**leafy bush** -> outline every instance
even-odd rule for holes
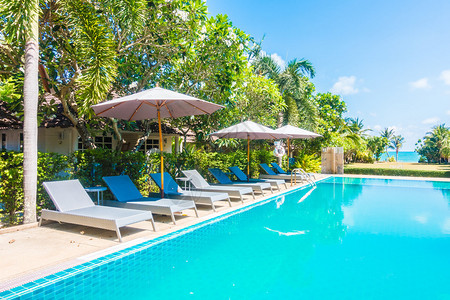
[[[321,167],[321,158],[317,157],[317,155],[313,154],[300,153],[296,158],[296,161],[293,167],[296,168],[301,168],[303,169],[307,172],[312,172],[316,173],[320,171]]]
[[[1,152],[0,155],[0,200],[1,208],[0,212],[3,222],[14,224],[18,223],[22,220],[23,202],[24,197],[23,186],[23,153],[11,152]],[[38,174],[37,197],[37,208],[38,212],[43,208],[52,208],[53,206],[48,196],[45,192],[42,183],[47,181],[67,179],[70,175],[70,165],[67,157],[63,155],[52,153],[38,153],[38,164],[37,168]]]
[[[115,152],[104,149],[91,149],[93,150],[78,151],[74,152],[70,157],[73,167],[73,178],[79,179],[83,186],[100,186],[105,184],[101,177],[107,176],[128,175],[141,191],[149,191],[149,170],[156,169],[156,153],[148,157],[142,152]],[[159,154],[158,161],[159,163]]]
[[[43,188],[42,183],[48,181],[76,178],[86,187],[91,186],[104,185],[102,177],[107,176],[128,175],[145,196],[150,192],[158,192],[159,190],[156,185],[151,182],[149,174],[159,172],[160,168],[160,153],[151,154],[124,152],[119,153],[104,149],[95,149],[93,150],[78,151],[68,156],[52,153],[39,153],[38,164],[37,209],[39,213],[42,208],[55,208]],[[215,167],[227,171],[229,166],[239,166],[242,170],[246,170],[247,164],[247,152],[240,150],[228,153],[207,152],[203,150],[196,150],[190,147],[182,152],[175,154],[163,153],[165,170],[175,177],[182,176],[181,170],[196,169],[210,181],[214,181],[207,168]],[[22,217],[23,205],[23,153],[9,152],[0,152],[0,212],[3,222],[13,224],[19,223]],[[253,150],[251,154],[251,176],[259,177],[259,163],[270,163],[275,159],[270,150]],[[105,198],[113,196],[106,191]]]
[[[416,170],[394,169],[370,168],[351,168],[345,168],[343,173],[350,174],[373,175],[397,176],[404,176],[427,177],[443,177],[450,178],[450,171],[438,171]]]

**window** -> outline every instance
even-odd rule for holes
[[[99,137],[95,137],[95,145],[100,148],[107,149],[112,149],[112,137],[102,136],[97,136]]]
[[[105,149],[112,149],[112,137],[104,136],[98,136],[94,138],[94,143],[97,147]],[[78,150],[85,150],[87,149],[82,142],[82,141],[81,137],[78,137]]]
[[[159,140],[157,139],[147,139],[141,147],[139,151],[146,152],[153,149],[159,149]]]
[[[1,135],[1,150],[4,151],[6,150],[6,135],[7,134],[3,133]]]

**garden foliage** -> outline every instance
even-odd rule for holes
[[[37,212],[44,208],[54,209],[53,205],[41,184],[45,181],[72,179],[79,179],[83,186],[104,186],[102,176],[128,175],[144,196],[151,192],[157,192],[158,188],[151,182],[149,174],[159,172],[160,164],[160,153],[154,153],[146,155],[142,152],[124,152],[120,153],[102,149],[94,149],[95,150],[78,151],[68,156],[52,153],[39,153],[38,162],[38,189]],[[23,208],[23,153],[13,152],[0,152],[0,217],[2,223],[11,224],[21,223]],[[164,153],[165,171],[169,172],[174,178],[182,176],[181,170],[196,169],[209,181],[214,181],[207,168],[217,167],[227,172],[229,166],[237,166],[246,171],[247,163],[247,152],[242,150],[227,153],[209,152],[192,148],[176,154]],[[251,152],[251,176],[259,177],[259,163],[270,163],[275,159],[270,150],[262,150],[255,150]],[[112,195],[106,193],[105,197],[111,199]]]

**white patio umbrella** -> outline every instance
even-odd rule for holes
[[[162,118],[175,118],[195,115],[210,114],[223,107],[223,106],[209,102],[193,97],[158,87],[146,90],[130,95],[97,104],[92,107],[97,116],[118,118],[130,121],[136,120],[153,119],[157,118],[159,127],[159,144],[161,156],[161,185],[164,186],[164,182],[163,175],[164,171],[162,150],[163,150],[162,140],[161,121]],[[162,187],[160,196],[164,197],[164,190]]]
[[[291,125],[287,125],[274,130],[279,133],[283,133],[288,135],[292,138],[297,139],[308,139],[312,138],[321,137],[322,135],[313,132],[297,127]],[[288,136],[287,140],[287,144],[288,154],[287,152],[288,158],[288,169],[290,164],[289,160],[290,152],[290,139]]]
[[[285,134],[276,132],[276,131],[270,128],[254,122],[250,121],[246,121],[241,123],[240,123],[218,131],[210,134],[210,135],[215,136],[221,138],[230,138],[247,139],[248,160],[247,163],[247,178],[249,181],[250,177],[249,161],[250,159],[250,140],[261,139],[268,139],[289,138],[289,136]]]

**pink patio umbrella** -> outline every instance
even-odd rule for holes
[[[164,197],[164,182],[163,175],[164,171],[162,150],[163,150],[162,140],[161,121],[162,118],[175,118],[194,115],[211,114],[217,110],[223,108],[223,106],[209,102],[193,97],[158,87],[155,87],[141,92],[107,101],[91,106],[97,116],[124,119],[130,121],[136,120],[153,119],[157,118],[159,127],[159,144],[161,156],[161,196]]]
[[[250,178],[250,163],[249,165],[250,157],[250,140],[259,139],[268,139],[289,138],[289,136],[285,134],[276,132],[276,131],[270,128],[254,122],[250,121],[246,121],[226,128],[210,134],[210,135],[215,136],[221,138],[230,138],[247,139],[248,160],[247,163],[247,180],[251,179]]]
[[[274,130],[279,133],[283,133],[288,135],[292,138],[297,139],[308,139],[312,138],[321,137],[322,135],[313,132],[300,128],[291,125],[287,125]],[[290,139],[288,136],[287,140],[288,158],[288,168],[289,170],[290,143]]]

